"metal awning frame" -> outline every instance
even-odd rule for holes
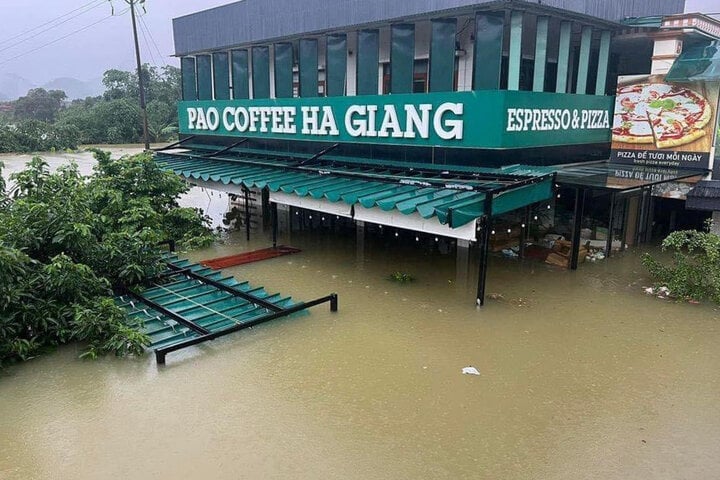
[[[188,279],[197,280],[202,285],[208,285],[237,297],[242,298],[267,313],[217,331],[211,331],[150,299],[127,288],[122,289],[122,294],[127,295],[144,304],[150,309],[156,311],[195,332],[197,336],[191,337],[186,340],[155,349],[156,361],[159,365],[165,364],[167,354],[172,352],[208,341],[269,321],[290,315],[321,304],[329,302],[331,311],[335,313],[338,309],[338,295],[334,293],[311,301],[298,303],[288,307],[283,307],[268,301],[260,297],[225,284],[187,268],[182,268],[166,260],[167,271],[156,278],[160,279],[181,275]]]

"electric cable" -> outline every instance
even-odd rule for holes
[[[156,42],[155,41],[150,29],[148,27],[143,18],[144,16],[145,15],[140,15],[139,17],[142,24],[144,25],[147,32],[157,52],[162,63],[167,64],[167,62],[162,62],[164,56],[160,50]]]
[[[75,19],[82,15],[91,11],[94,9],[103,5],[103,3],[96,3],[101,2],[105,0],[96,0],[89,4],[73,11],[81,10],[86,7],[95,3],[95,5],[71,17],[56,23],[53,22],[63,17],[59,17],[51,21],[34,28],[16,36],[1,42],[0,44],[22,36],[46,25],[52,23],[54,24],[32,35],[3,47],[4,48],[0,48],[0,53],[31,40],[44,33]],[[69,15],[67,14],[63,16]]]
[[[146,31],[144,27],[142,22],[138,22],[138,23],[140,27],[140,31],[145,42],[145,44],[149,53],[151,60],[153,66],[158,67],[158,64],[156,60],[146,33]]]
[[[0,65],[3,65],[34,52],[58,42],[71,36],[86,30],[96,25],[109,19],[114,17],[114,15],[109,15],[101,19],[69,33],[56,39],[41,45],[37,47],[19,54],[15,56],[0,62]],[[128,8],[119,15],[121,15],[129,10]]]

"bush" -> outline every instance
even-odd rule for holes
[[[80,138],[80,132],[76,127],[69,125],[52,125],[36,120],[26,120],[13,125],[5,125],[0,128],[0,153],[21,152],[42,152],[56,150],[76,149]]]
[[[0,181],[0,365],[30,358],[47,348],[73,341],[82,341],[88,346],[83,356],[94,357],[106,353],[121,355],[142,353],[149,340],[112,300],[113,288],[132,285],[156,274],[164,267],[157,243],[170,237],[192,245],[209,243],[214,240],[205,218],[193,209],[178,208],[177,197],[188,190],[187,184],[173,173],[160,171],[148,153],[114,160],[108,153],[96,151],[97,164],[94,174],[87,178],[80,175],[76,165],[68,164],[51,173],[46,162],[37,156],[29,162],[26,169],[11,176],[16,186],[10,199]]]
[[[662,251],[672,251],[672,262],[669,266],[648,254],[644,255],[642,261],[658,284],[668,287],[672,295],[679,298],[697,300],[708,299],[716,303],[720,303],[720,236],[710,232],[711,223],[707,222],[705,231],[690,230],[678,231],[672,233],[665,238],[662,243]]]

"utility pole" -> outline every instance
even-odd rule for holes
[[[143,123],[143,135],[145,147],[145,150],[149,150],[148,124],[145,97],[144,83],[143,79],[139,45],[136,22],[135,9],[135,3],[144,3],[144,0],[125,0],[130,6],[133,31],[137,69],[139,92],[140,105]]]

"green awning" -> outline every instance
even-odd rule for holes
[[[155,160],[160,166],[186,178],[256,189],[266,188],[270,191],[332,202],[343,202],[348,205],[385,211],[397,211],[405,215],[417,215],[425,219],[436,217],[440,224],[455,228],[465,225],[486,214],[501,214],[551,197],[553,176],[550,169],[515,165],[499,169],[475,169],[480,173],[418,170],[408,167],[342,164],[334,160],[325,164],[318,162],[307,165],[307,159],[292,164],[286,156],[264,154],[249,150],[235,149],[233,154],[211,150],[212,159],[207,157],[207,152],[193,150],[179,153],[158,153]],[[486,211],[486,198],[489,194],[496,198],[490,211]]]
[[[675,61],[665,77],[665,81],[676,82],[689,82],[715,80],[720,79],[720,41],[716,40],[709,40],[699,44],[690,46],[685,49]]]

